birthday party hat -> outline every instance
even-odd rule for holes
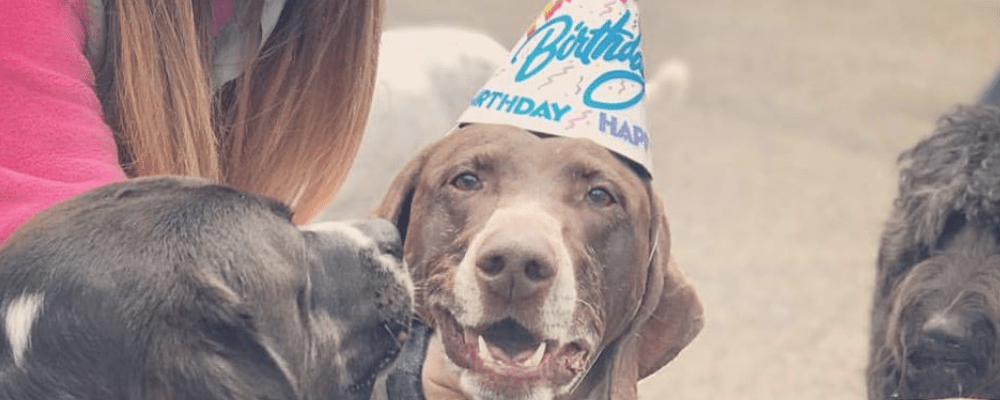
[[[459,124],[474,123],[510,124],[531,131],[560,136],[587,138],[635,162],[649,173],[652,169],[650,146],[644,106],[645,78],[636,0],[552,0],[545,7],[496,72],[472,99],[470,107],[459,117]]]

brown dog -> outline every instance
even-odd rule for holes
[[[611,152],[588,140],[540,136],[514,127],[473,124],[457,130],[420,153],[396,178],[375,214],[395,222],[404,237],[404,257],[414,277],[418,312],[431,327],[419,385],[414,386],[428,398],[527,399],[636,398],[636,382],[666,364],[697,335],[702,325],[702,311],[697,295],[670,258],[670,235],[661,203],[647,180]]]

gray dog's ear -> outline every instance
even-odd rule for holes
[[[394,179],[380,203],[373,211],[373,217],[385,219],[394,224],[399,231],[401,239],[405,242],[410,216],[410,208],[419,178],[421,172],[429,155],[429,148],[423,150],[406,164]]]
[[[650,188],[650,198],[652,207],[650,241],[656,246],[650,258],[645,294],[631,329],[619,345],[612,374],[611,399],[637,399],[636,382],[663,367],[694,339],[703,326],[703,313],[700,301],[694,288],[685,277],[670,253],[670,233],[662,202]]]
[[[239,399],[294,399],[298,397],[286,366],[278,359],[266,340],[262,340],[254,321],[252,308],[240,300],[238,295],[220,279],[205,274],[204,285],[198,291],[201,301],[191,308],[178,310],[174,321],[155,326],[160,337],[153,345],[149,357],[160,367],[149,377],[147,398],[232,400]]]

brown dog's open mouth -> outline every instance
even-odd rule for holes
[[[587,368],[590,352],[581,340],[562,344],[559,340],[542,338],[512,318],[508,318],[480,327],[462,327],[450,312],[439,309],[435,315],[445,349],[449,358],[460,367],[504,383],[524,383],[528,381],[547,381],[559,385],[567,383]]]

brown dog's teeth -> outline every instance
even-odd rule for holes
[[[531,353],[525,352],[521,356],[514,358],[509,357],[500,349],[489,344],[483,336],[477,335],[476,339],[478,347],[478,352],[480,359],[489,364],[508,365],[514,365],[524,368],[535,368],[540,365],[545,355],[547,348],[547,343],[541,342]]]
[[[464,330],[460,327],[456,328],[461,332],[460,334],[466,346],[470,345],[475,342],[478,338],[482,338],[478,334],[474,334],[471,330]]]
[[[543,341],[536,349],[533,354],[529,357],[525,359],[518,362],[518,365],[525,367],[532,368],[539,366],[545,354],[547,348],[547,344]]]
[[[489,348],[489,346],[486,342],[483,336],[477,334],[478,346],[478,350],[480,358],[484,361],[492,363],[497,363],[498,361],[493,355]]]

